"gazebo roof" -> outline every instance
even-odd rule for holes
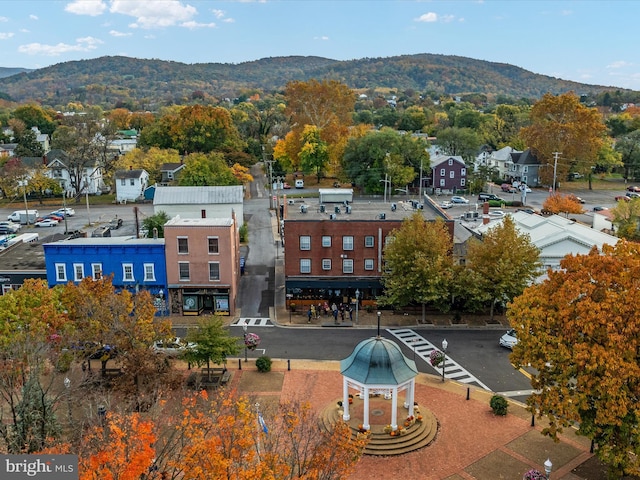
[[[364,385],[400,385],[414,378],[418,373],[415,362],[406,358],[397,344],[387,339],[378,336],[360,342],[354,349],[350,356],[342,360],[340,364],[342,375]]]

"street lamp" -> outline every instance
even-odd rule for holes
[[[159,292],[160,299],[161,303],[160,302],[161,312],[161,316],[164,316],[165,314],[164,294],[164,289],[160,289]]]
[[[552,463],[549,458],[544,462],[545,475],[546,473],[547,480],[551,479],[550,478],[550,474],[552,470]]]
[[[360,293],[358,289],[355,291],[356,303],[356,324],[358,324],[359,299]]]
[[[442,344],[443,353],[442,370],[442,382],[446,381],[445,380],[445,373],[446,357],[446,353],[448,345],[447,339],[443,339]]]
[[[245,363],[248,362],[248,348],[246,343],[247,331],[248,326],[247,325],[246,320],[245,323],[243,325],[243,335],[245,342],[244,341],[245,345],[244,351],[245,355]]]
[[[380,334],[380,328],[381,312],[379,311],[377,311],[377,320],[378,318],[377,327],[377,335],[379,338]]]

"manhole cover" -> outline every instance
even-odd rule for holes
[[[375,409],[371,411],[371,415],[374,416],[382,416],[384,413],[385,412],[381,409]]]

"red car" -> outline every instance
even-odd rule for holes
[[[627,186],[627,191],[634,192],[640,192],[640,187],[636,186],[629,186],[628,188]]]
[[[629,202],[630,200],[631,199],[627,196],[616,196],[615,199],[617,202],[622,201]]]

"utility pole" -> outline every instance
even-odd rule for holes
[[[561,152],[553,152],[554,159],[554,163],[553,178],[552,192],[555,193],[556,189],[556,183],[557,167],[558,159],[561,154]]]

